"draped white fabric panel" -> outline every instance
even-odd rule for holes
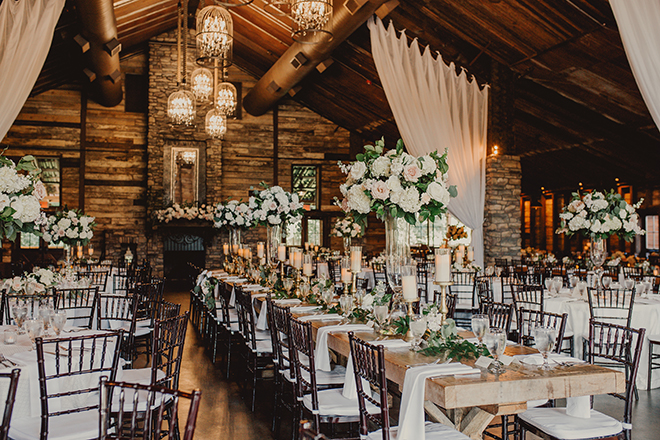
[[[408,151],[417,156],[436,150],[441,154],[448,149],[449,183],[457,186],[458,196],[450,201],[449,208],[451,213],[473,230],[472,240],[476,265],[483,266],[484,257],[483,236],[488,88],[480,89],[476,81],[469,81],[465,70],[456,76],[454,64],[446,65],[439,54],[434,58],[428,47],[421,53],[416,38],[409,48],[404,32],[399,38],[392,24],[386,29],[379,18],[373,16],[368,23],[371,36],[372,52],[376,67],[398,127]]]
[[[630,64],[639,89],[657,127],[660,128],[660,1],[654,0],[610,0],[610,4],[613,11],[628,60]]]
[[[26,101],[39,75],[51,45],[55,27],[64,6],[66,0],[4,0],[0,5],[0,104],[2,111],[0,118],[0,141],[4,138]]]

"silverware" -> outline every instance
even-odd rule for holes
[[[14,366],[18,366],[18,364],[17,364],[9,359],[8,359],[2,354],[0,354],[0,362],[1,364],[9,367]],[[6,364],[8,363],[9,365]]]

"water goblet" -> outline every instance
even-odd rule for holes
[[[331,304],[332,300],[334,297],[334,288],[332,287],[328,288],[324,287],[322,287],[321,292],[321,297],[324,303],[329,306]]]
[[[577,276],[573,275],[572,274],[569,278],[570,287],[574,289],[577,285],[579,281],[579,279]]]
[[[612,282],[612,278],[608,276],[603,276],[601,279],[601,283],[603,287],[603,288],[608,289],[610,288]]]
[[[629,290],[633,288],[635,284],[634,280],[630,278],[626,278],[624,281],[624,285],[625,289]],[[641,292],[642,294],[644,293],[642,292]]]
[[[286,293],[289,294],[291,289],[292,289],[294,282],[294,280],[290,278],[285,278],[282,280],[284,289],[288,292]]]
[[[52,305],[47,305],[49,306],[42,306],[39,308],[38,317],[41,318],[44,324],[44,331],[47,332],[49,327],[50,321],[50,316],[55,313],[54,312]]]
[[[300,284],[300,289],[301,295],[303,299],[306,299],[310,291],[310,285],[307,283],[305,282]]]
[[[490,328],[487,334],[483,336],[484,343],[495,360],[488,368],[491,373],[498,374],[504,372],[505,370],[502,363],[499,358],[503,353],[506,346],[506,334],[503,329],[497,328]]]
[[[420,348],[420,345],[427,328],[427,323],[426,316],[422,314],[415,314],[411,316],[409,328],[412,337],[411,350],[416,350]]]
[[[23,325],[27,317],[28,310],[26,305],[18,304],[14,304],[11,308],[12,314],[18,328],[18,334],[24,334]]]
[[[44,324],[42,319],[30,319],[25,321],[25,324],[28,335],[32,344],[32,349],[36,348],[35,339],[39,337],[43,336],[44,328]]]
[[[541,354],[543,358],[543,364],[538,368],[545,370],[552,369],[548,362],[548,353],[552,351],[555,345],[557,334],[556,329],[549,327],[536,327],[533,331],[533,335],[535,342],[535,347]]]
[[[53,313],[50,317],[50,323],[54,330],[57,336],[59,336],[65,325],[67,320],[67,315],[65,311],[58,311]]]
[[[585,281],[579,281],[577,284],[577,290],[581,297],[584,297],[585,294],[587,289],[587,282]]]
[[[559,293],[561,289],[563,286],[563,278],[560,276],[558,276],[553,278],[553,289],[555,293]]]
[[[553,287],[553,282],[552,278],[548,277],[549,278],[545,278],[544,283],[545,287],[547,291],[551,291]]]
[[[344,318],[348,319],[353,309],[353,297],[350,295],[345,294],[340,297],[339,302],[340,307],[342,314]]]
[[[378,326],[382,330],[386,326],[387,320],[389,313],[389,305],[374,305],[373,310],[374,317]]]
[[[488,332],[490,321],[488,315],[482,314],[474,314],[471,319],[471,325],[472,331],[481,346],[483,342],[484,335]]]

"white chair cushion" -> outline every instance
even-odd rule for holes
[[[339,385],[344,383],[346,371],[345,368],[346,367],[335,365],[332,371],[328,372],[319,370],[316,371],[317,383],[318,386]],[[284,377],[291,382],[295,382],[295,379],[292,379],[288,369],[283,372]],[[303,376],[306,381],[310,382],[309,374],[303,369]]]
[[[238,322],[233,322],[230,324],[231,326],[230,330],[233,332],[238,332],[240,331]]]
[[[358,399],[348,399],[343,396],[341,388],[332,388],[334,389],[321,390],[317,392],[319,403],[319,414],[321,417],[330,416],[344,416],[348,417],[352,416],[359,417]],[[312,411],[312,399],[311,394],[306,394],[303,399],[304,406],[310,411]],[[367,401],[367,410],[371,413],[375,414],[380,412],[380,409]]]
[[[466,440],[470,438],[450,427],[439,423],[426,422],[425,427],[425,440]],[[382,429],[368,434],[367,440],[382,440]],[[398,432],[398,427],[390,427],[390,440],[396,440]]]
[[[257,341],[262,340],[270,340],[271,338],[270,332],[266,330],[265,331],[259,330],[255,330],[255,337]]]
[[[118,375],[118,381],[140,384],[145,385],[150,385],[151,377],[151,368],[142,368],[138,369],[132,369],[122,370]],[[162,380],[165,376],[165,372],[161,370],[157,370],[156,376],[158,381]]]
[[[99,434],[99,426],[98,411],[84,411],[84,412],[52,417],[49,418],[48,431],[48,440],[87,440],[93,438],[97,438]],[[41,421],[40,417],[14,419],[11,421],[9,437],[14,440],[38,440],[40,437]]]
[[[140,337],[148,335],[152,333],[153,331],[153,329],[149,327],[136,327],[136,329],[134,335],[136,337]]]
[[[570,338],[574,336],[574,332],[570,330],[565,330],[564,334],[564,338]]]
[[[272,344],[271,340],[257,340],[256,343],[256,352],[259,354],[272,354],[273,350],[272,348]]]
[[[650,341],[660,344],[660,334],[657,334],[653,335],[649,335],[647,336]]]
[[[622,424],[617,420],[595,410],[591,410],[591,418],[583,418],[573,417],[566,414],[566,408],[534,408],[526,411],[518,415],[522,420],[559,439],[571,440],[615,436],[623,430]]]

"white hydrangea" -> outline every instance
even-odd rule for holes
[[[372,166],[372,175],[375,177],[388,177],[390,174],[390,158],[382,156],[375,160]]]
[[[368,214],[370,211],[370,198],[364,191],[360,185],[354,185],[349,189],[348,194],[348,202],[349,208],[358,212],[362,214]]]

